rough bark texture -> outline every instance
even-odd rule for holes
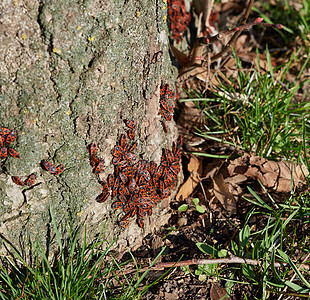
[[[94,201],[101,189],[89,163],[88,145],[92,142],[98,143],[99,156],[105,159],[106,165],[102,178],[113,171],[110,151],[125,130],[124,119],[135,119],[139,158],[159,162],[162,147],[170,148],[177,135],[174,124],[168,124],[168,135],[164,134],[158,116],[159,87],[161,83],[171,83],[172,75],[168,50],[167,30],[165,20],[166,11],[165,2],[153,0],[146,1],[62,0],[16,0],[12,1],[4,0],[0,6],[0,73],[1,95],[0,124],[15,131],[18,137],[11,146],[21,154],[21,159],[9,158],[1,162],[3,172],[0,176],[0,219],[1,249],[4,241],[11,243],[20,251],[27,251],[29,242],[38,239],[43,246],[49,247],[54,235],[49,210],[52,206],[59,229],[65,239],[68,234],[68,219],[71,214],[73,228],[86,221],[89,239],[96,235],[106,221],[103,236],[109,243],[118,236],[117,247],[124,245],[132,247],[139,244],[144,236],[167,221],[168,216],[168,200],[158,205],[142,231],[133,220],[127,229],[123,230],[116,224],[123,212],[112,210],[110,197],[103,205]],[[37,177],[35,186],[28,189],[18,186],[12,182],[11,175],[26,176],[34,172]],[[59,176],[54,176],[43,170],[40,164],[43,159],[65,166],[65,171]]]

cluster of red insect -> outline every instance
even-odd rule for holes
[[[20,158],[20,154],[15,150],[13,148],[9,147],[11,143],[15,140],[16,137],[15,132],[7,128],[3,127],[1,127],[0,130],[0,159],[6,159],[8,154],[13,157],[16,158]]]
[[[153,208],[157,202],[170,196],[171,191],[174,187],[177,176],[180,170],[180,157],[181,139],[174,143],[172,151],[167,149],[163,149],[163,153],[161,158],[161,162],[159,166],[153,161],[149,162],[145,160],[141,160],[137,161],[137,156],[133,153],[138,145],[135,143],[129,144],[127,137],[132,141],[134,138],[134,131],[135,125],[133,121],[127,119],[126,124],[129,128],[126,135],[122,133],[119,144],[114,146],[111,152],[113,157],[112,162],[114,166],[114,173],[108,175],[107,180],[100,181],[102,188],[102,193],[95,199],[100,203],[104,202],[111,193],[111,198],[118,198],[113,204],[111,208],[118,209],[122,208],[125,214],[119,224],[126,229],[130,223],[129,219],[137,215],[137,223],[142,229],[144,226],[143,218],[147,215],[151,215]]]
[[[29,187],[33,186],[34,183],[36,178],[34,174],[30,174],[32,175],[29,175],[27,179],[25,181],[21,180],[21,178],[17,176],[13,176],[11,177],[13,182],[17,184],[18,185],[23,186],[25,185]]]
[[[176,91],[176,97],[174,97],[174,95],[173,91],[169,88],[169,84],[162,84],[160,88],[160,96],[159,105],[160,103],[159,111],[159,115],[163,117],[166,121],[171,121],[172,117],[171,112],[172,114],[173,110],[177,103],[178,98],[178,94]],[[167,127],[164,121],[161,121],[164,130],[167,134]],[[171,99],[170,100],[174,99],[174,106],[169,105],[167,101],[167,100]]]
[[[62,171],[63,173],[64,167],[61,163],[58,167],[57,165],[57,167],[53,164],[45,160],[42,163],[43,168],[53,175],[59,175]]]
[[[0,159],[6,159],[8,154],[13,157],[16,158],[20,158],[20,154],[15,150],[13,148],[9,147],[11,143],[15,140],[16,136],[15,132],[7,128],[1,126],[0,131]],[[27,179],[23,181],[20,177],[16,176],[11,176],[13,182],[20,186],[26,186],[30,187],[34,185],[36,177],[35,174],[32,174],[27,177]],[[53,175],[57,175],[61,173],[64,169],[64,165],[60,165],[56,168],[53,164],[46,161],[43,161],[42,166]]]
[[[169,0],[167,1],[168,7],[168,16],[170,24],[170,28],[172,33],[172,38],[176,40],[178,44],[181,41],[183,33],[185,32],[190,22],[190,13],[187,12],[186,9],[184,0]]]
[[[94,170],[94,172],[97,176],[98,175],[103,172],[104,168],[104,160],[100,159],[96,157],[97,149],[97,145],[94,143],[92,143],[89,148],[90,152],[90,163]]]

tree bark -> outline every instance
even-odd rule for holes
[[[11,145],[22,156],[18,159],[11,157],[1,161],[2,173],[0,177],[0,218],[1,250],[10,243],[25,255],[36,238],[48,250],[55,241],[50,214],[51,207],[63,239],[68,236],[68,223],[70,218],[74,228],[83,223],[87,224],[87,235],[90,240],[105,226],[103,237],[109,243],[118,238],[114,246],[120,249],[124,246],[134,247],[140,244],[143,237],[166,222],[169,217],[169,199],[158,204],[151,217],[147,218],[144,229],[139,228],[133,219],[127,229],[123,229],[116,223],[124,213],[111,208],[112,201],[110,197],[102,204],[95,201],[102,188],[90,165],[88,145],[93,142],[98,144],[98,157],[105,159],[105,169],[99,178],[106,179],[108,173],[113,173],[111,150],[126,130],[123,120],[130,119],[136,122],[135,134],[138,145],[136,152],[140,159],[152,160],[159,164],[163,147],[170,148],[178,133],[172,121],[168,125],[168,135],[162,130],[159,113],[159,88],[162,83],[173,83],[173,77],[168,50],[165,2],[156,0],[143,1],[61,0],[19,0],[9,1],[5,0],[0,6],[0,68],[1,90],[0,125],[15,131],[18,138]],[[12,182],[11,175],[25,178],[33,172],[36,176],[35,185],[29,188],[21,187]],[[63,164],[66,170],[56,177],[42,169],[42,160],[48,160],[56,165]]]

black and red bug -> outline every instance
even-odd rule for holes
[[[124,196],[125,198],[125,195],[128,195],[128,191],[125,186],[124,184],[120,184],[119,186],[118,193],[119,191],[119,196]]]
[[[125,134],[122,134],[120,140],[120,147],[124,149],[126,146],[127,142],[127,138]]]
[[[135,127],[135,125],[134,121],[130,120],[126,120],[126,122],[125,122],[128,127],[132,129],[136,128]]]
[[[138,225],[140,228],[144,228],[144,221],[140,218],[138,218],[137,221]]]
[[[115,180],[114,185],[112,189],[112,198],[116,197],[119,186],[120,180],[118,176]]]
[[[122,220],[124,221],[120,221],[119,224],[121,227],[126,228],[128,227],[130,222],[128,221],[130,220]]]
[[[129,149],[129,152],[134,152],[137,146],[137,143],[135,143],[137,142],[133,143]]]
[[[112,206],[113,209],[119,209],[123,207],[123,203],[121,201],[117,201],[113,203]]]
[[[127,131],[128,138],[131,140],[135,140],[133,139],[135,138],[134,131],[131,129]]]
[[[122,160],[124,161],[121,161],[116,164],[118,168],[122,168],[127,166],[128,164],[127,160]]]
[[[125,195],[121,194],[118,195],[118,200],[123,204],[127,203],[126,202],[126,198]]]
[[[45,169],[51,173],[52,173],[52,174],[57,172],[55,165],[54,165],[51,163],[47,161],[43,161],[43,163],[42,164]]]
[[[151,178],[150,173],[146,170],[142,170],[140,173],[148,182]]]
[[[134,190],[136,186],[136,182],[135,178],[132,178],[129,183],[129,191],[132,193]]]
[[[4,135],[4,136],[8,135],[11,131],[10,129],[3,127],[1,127],[0,130],[0,135]]]
[[[99,182],[102,187],[103,192],[104,191],[108,191],[109,189],[108,183],[104,180],[103,180]]]
[[[64,171],[64,167],[62,164],[56,167],[56,172],[55,172],[52,174],[56,176],[57,175],[58,175]]]
[[[172,117],[168,112],[164,111],[163,113],[163,117],[167,120],[165,121],[171,121],[172,119]]]
[[[0,147],[2,147],[5,141],[5,140],[4,136],[0,135]]]
[[[8,145],[12,143],[15,139],[16,136],[14,132],[12,130],[7,136],[5,141]]]
[[[110,189],[111,188],[112,188],[114,184],[114,175],[113,174],[109,174],[107,179],[107,183]]]
[[[91,143],[93,144],[90,144],[89,148],[90,154],[91,156],[95,156],[97,152],[97,144],[95,143]]]
[[[135,161],[136,159],[136,155],[132,154],[134,153],[128,152],[124,155],[125,157],[128,161]]]
[[[166,99],[165,98],[161,98],[159,102],[163,109],[167,111],[169,111],[169,109],[170,109],[168,104],[167,103]]]
[[[111,151],[112,156],[118,158],[120,158],[122,155],[123,154],[122,151],[118,150],[115,146]],[[120,147],[117,148],[121,149]]]
[[[8,148],[8,151],[9,155],[13,157],[14,158],[20,158],[20,154],[14,149],[12,148]]]
[[[101,160],[96,167],[94,171],[95,174],[97,175],[103,172],[104,168],[104,162],[105,161]]]
[[[128,177],[124,174],[121,172],[119,173],[119,177],[123,183],[126,183],[128,179]]]
[[[167,133],[168,133],[168,131],[166,123],[163,121],[161,121],[161,123],[163,127],[164,132]]]
[[[8,151],[6,147],[1,147],[0,150],[0,159],[5,159],[7,157],[7,153]]]
[[[117,165],[121,160],[121,156],[117,157],[114,157],[112,160],[112,164]]]
[[[104,191],[106,192],[103,192],[99,195],[97,196],[96,201],[100,203],[102,203],[107,199],[109,195],[108,191]]]
[[[13,176],[11,177],[13,182],[18,185],[23,186],[24,186],[24,182],[17,176]]]
[[[33,186],[34,183],[36,178],[35,174],[31,174],[31,176],[30,174],[25,183],[25,184],[30,187]]]

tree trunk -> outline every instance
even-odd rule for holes
[[[60,0],[19,0],[5,1],[0,4],[0,32],[1,126],[13,130],[17,136],[10,146],[19,152],[21,157],[17,159],[9,156],[1,161],[2,173],[0,177],[0,232],[2,239],[1,250],[8,242],[26,255],[29,244],[37,239],[41,244],[49,248],[54,236],[50,213],[50,207],[54,213],[57,225],[64,239],[68,236],[68,222],[70,217],[73,227],[87,223],[87,235],[90,240],[101,230],[104,223],[103,239],[111,242],[118,236],[117,247],[139,245],[143,237],[166,222],[169,217],[169,199],[162,201],[154,208],[152,216],[145,219],[145,225],[142,230],[133,219],[128,228],[124,229],[117,224],[125,212],[111,208],[113,201],[110,196],[104,203],[97,203],[95,199],[101,192],[102,188],[90,164],[89,143],[98,143],[98,157],[105,159],[105,170],[99,176],[101,180],[114,171],[111,150],[119,141],[120,135],[127,131],[124,120],[130,119],[136,122],[135,137],[138,145],[135,153],[138,158],[159,163],[163,147],[170,148],[178,133],[173,122],[167,122],[168,134],[163,131],[158,113],[160,84],[174,82],[168,51],[168,44],[165,2],[155,0],[144,1]],[[44,159],[56,165],[63,164],[66,169],[56,177],[42,168]],[[11,176],[19,176],[23,181],[32,173],[36,175],[35,184],[31,187],[19,186],[13,182]]]

